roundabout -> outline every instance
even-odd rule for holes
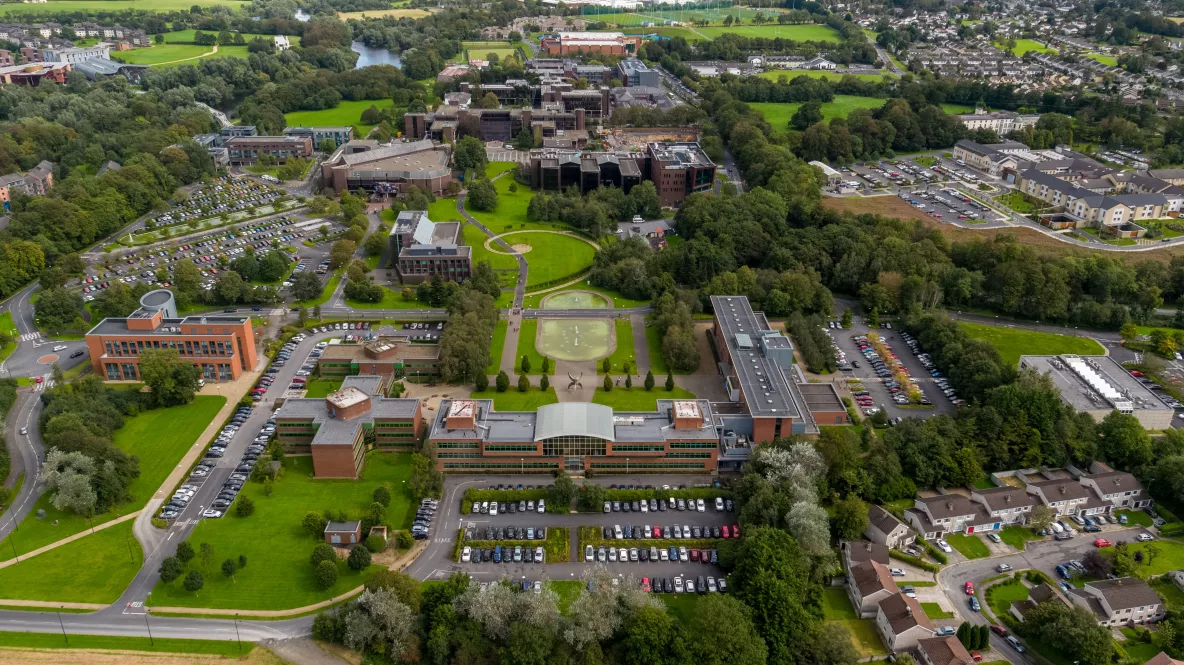
[[[56,354],[50,354],[39,357],[37,360],[38,363],[48,365],[52,365],[60,359],[60,356]]]

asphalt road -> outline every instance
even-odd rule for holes
[[[6,421],[5,434],[9,450],[14,452],[10,480],[14,483],[22,471],[26,477],[20,491],[11,501],[0,522],[0,542],[8,537],[32,510],[44,489],[44,484],[36,480],[45,452],[39,429],[39,418],[42,408],[40,393],[20,393]],[[27,435],[19,434],[22,427],[27,428]]]

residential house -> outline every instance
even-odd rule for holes
[[[1166,613],[1165,605],[1156,592],[1149,584],[1137,578],[1127,577],[1111,580],[1100,580],[1086,583],[1083,588],[1069,590],[1068,595],[1071,602],[1092,612],[1102,626],[1119,626],[1131,624],[1140,624],[1161,619]]]
[[[1092,492],[1079,483],[1069,479],[1053,479],[1036,482],[1031,482],[1026,485],[1026,491],[1035,496],[1045,505],[1055,510],[1058,516],[1075,514],[1089,502]]]
[[[1151,505],[1152,501],[1148,495],[1144,493],[1141,483],[1130,473],[1110,470],[1105,472],[1085,474],[1078,479],[1082,485],[1090,489],[1102,500],[1108,504],[1104,510],[1097,510],[1086,514],[1093,514],[1099,512],[1112,512],[1114,508],[1135,509],[1141,509]]]
[[[960,494],[947,494],[933,497],[917,498],[913,509],[905,510],[905,517],[914,528],[926,539],[938,538],[947,533],[968,533],[998,529],[999,526],[987,512],[983,506]]]
[[[886,598],[880,602],[875,619],[876,626],[884,643],[892,653],[898,653],[916,648],[920,640],[934,637],[935,629],[917,599],[908,597],[901,593],[897,593]]]
[[[1029,590],[1027,599],[1012,602],[1008,612],[1017,619],[1023,622],[1025,613],[1040,604],[1047,602],[1059,602],[1069,606],[1068,602],[1057,589],[1046,583],[1042,583]]]
[[[1184,661],[1177,660],[1172,658],[1162,651],[1146,662],[1144,665],[1184,665]]]
[[[912,544],[915,540],[915,533],[905,524],[885,509],[877,505],[870,505],[869,510],[869,524],[863,535],[873,543],[877,543],[893,549],[902,549]]]
[[[983,505],[990,516],[1003,525],[1022,524],[1026,522],[1034,506],[1038,505],[1037,499],[1020,488],[1006,486],[986,489],[975,489],[971,491],[971,500]]]
[[[971,655],[958,639],[952,635],[944,637],[936,637],[918,640],[916,661],[921,665],[973,665],[974,661]]]
[[[887,566],[875,561],[856,562],[850,569],[847,578],[848,595],[853,607],[861,618],[872,618],[877,616],[882,601],[900,594]]]

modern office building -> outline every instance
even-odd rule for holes
[[[448,472],[471,473],[548,473],[558,470],[606,473],[706,473],[716,470],[719,440],[709,403],[704,400],[658,400],[656,412],[616,412],[610,407],[591,403],[571,402],[546,405],[533,412],[501,412],[494,409],[492,400],[443,400],[429,429],[428,440],[435,445],[437,469]]]
[[[359,375],[380,375],[395,379],[438,376],[440,371],[439,366],[440,346],[434,343],[413,343],[408,336],[383,336],[361,344],[329,344],[317,360],[318,373],[324,377],[335,377]]]
[[[333,140],[336,146],[344,145],[353,139],[353,126],[325,126],[321,127],[309,126],[293,126],[284,129],[284,136],[311,137],[314,150],[319,148],[320,144],[327,139]]]
[[[444,145],[436,146],[431,140],[419,140],[379,147],[374,141],[352,141],[343,145],[321,164],[324,187],[332,187],[336,192],[361,189],[383,193],[399,194],[412,184],[428,189],[435,195],[443,195],[449,183],[453,181],[449,161],[449,147]]]
[[[312,454],[315,476],[319,478],[358,478],[363,468],[366,452],[375,447],[390,450],[410,450],[419,438],[422,421],[419,399],[391,398],[384,396],[390,377],[369,375],[345,377],[340,389],[323,398],[303,398],[287,399],[275,414],[277,438],[292,452]]]
[[[248,166],[256,164],[261,156],[268,155],[273,157],[282,164],[293,158],[310,158],[314,147],[310,136],[236,136],[226,140],[225,145],[228,151],[231,164],[237,166]]]
[[[472,247],[461,244],[461,225],[457,222],[432,222],[425,211],[404,211],[399,213],[389,237],[391,248],[396,257],[396,263],[400,278],[404,283],[419,284],[438,274],[447,281],[466,281],[471,274]]]
[[[697,143],[691,142],[674,143],[649,143],[645,152],[593,152],[570,149],[543,148],[530,151],[528,163],[522,166],[533,188],[556,191],[575,185],[584,193],[601,186],[615,186],[627,191],[644,180],[652,180],[664,207],[677,207],[692,193],[710,191],[713,185],[716,168]]]
[[[661,82],[661,76],[659,71],[650,67],[640,60],[633,58],[626,58],[619,62],[617,68],[622,84],[627,87],[643,86],[648,87],[658,87]]]
[[[258,361],[255,339],[250,317],[230,314],[211,316],[177,316],[174,298],[170,291],[159,289],[146,294],[140,299],[141,307],[126,318],[106,318],[93,327],[85,337],[94,373],[108,381],[142,381],[138,368],[140,353],[150,349],[176,349],[182,359],[198,364],[206,381],[229,381],[238,378],[243,372],[254,369]]]

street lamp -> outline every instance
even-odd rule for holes
[[[238,650],[241,654],[241,637],[238,630],[237,621],[239,614],[236,612],[234,616],[234,622],[236,633],[236,639],[238,643]]]
[[[61,616],[61,609],[64,609],[64,605],[61,605],[57,614],[61,628],[64,639],[66,644],[68,644],[68,639]]]
[[[524,472],[524,458],[520,458],[520,475],[525,473]]]
[[[151,632],[148,617],[150,609],[146,604],[145,609],[145,623],[146,627],[150,640],[150,645],[154,647],[154,640]]]

